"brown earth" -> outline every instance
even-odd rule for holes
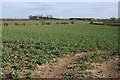
[[[65,56],[67,57],[55,59],[51,62],[46,64],[40,65],[42,66],[37,66],[37,70],[34,71],[32,75],[32,77],[36,77],[35,78],[37,77],[44,78],[60,78],[62,75],[63,74],[66,72],[67,72],[67,66],[71,64],[71,63],[79,58],[84,56],[85,55],[87,54],[85,53],[82,53],[78,54],[72,54]],[[58,62],[53,62],[56,61]]]
[[[32,75],[31,73],[30,78],[65,78],[65,74],[71,70],[69,69],[68,68],[68,67],[74,65],[74,62],[78,61],[79,59],[88,55],[92,53],[93,53],[95,52],[91,52],[87,53],[89,52],[85,53],[87,52],[84,52],[76,54],[73,53],[69,54],[62,58],[55,58],[46,63],[47,64],[37,65],[37,66],[36,70],[32,71]],[[81,70],[80,72],[90,72],[93,74],[89,76],[83,76],[85,77],[81,76],[83,77],[79,76],[78,78],[118,78],[120,73],[118,71],[117,66],[119,62],[118,63],[118,58],[112,58],[114,59],[110,59],[110,60],[97,63],[92,62],[92,63],[90,62],[93,67],[94,65],[94,68],[92,69],[88,69],[84,71]],[[23,78],[28,76],[24,75],[30,71],[26,69],[22,69],[24,70],[21,70],[20,74],[20,78]],[[10,67],[6,67],[8,68],[5,68],[5,73],[7,73],[11,71],[12,69]],[[98,51],[99,53],[103,54],[107,51]]]
[[[37,69],[34,71],[33,71],[31,76],[29,77],[36,78],[62,78],[67,71],[68,73],[69,69],[67,67],[71,65],[72,65],[72,63],[76,61],[80,58],[85,56],[89,54],[88,53],[82,52],[83,53],[75,54],[73,53],[66,56],[67,57],[54,59],[48,63],[41,65],[42,66],[37,65]],[[117,69],[118,61],[117,59],[113,59],[115,60],[110,60],[106,62],[96,63],[91,63],[92,67],[93,66],[95,67],[91,70],[85,70],[92,73],[91,79],[92,78],[118,78],[118,75],[119,73]],[[107,52],[105,51],[98,51],[102,53]]]

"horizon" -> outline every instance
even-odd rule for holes
[[[118,3],[116,2],[3,2],[2,5],[1,15],[0,18],[9,18],[24,19],[28,18],[29,15],[53,15],[53,17],[58,18],[66,19],[71,18],[91,18],[104,19],[113,17],[118,18]]]
[[[88,17],[74,17],[64,18],[54,17],[52,14],[53,18],[54,18],[58,19],[56,18],[61,19],[66,19],[75,18],[79,18],[77,19],[82,18],[80,19],[84,18],[88,19],[87,18],[100,19],[105,19],[116,18],[116,19],[120,18],[120,17],[114,17],[104,18],[100,18]],[[1,19],[17,19],[15,20],[19,19],[17,20],[22,19],[24,20],[25,19],[29,19],[29,16],[25,17],[27,18],[0,18]],[[33,16],[38,16],[36,15],[30,15]],[[38,20],[39,20],[39,19],[38,18]]]

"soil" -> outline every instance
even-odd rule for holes
[[[83,52],[81,53],[73,53],[69,54],[64,57],[60,58],[55,58],[46,63],[41,65],[37,65],[37,67],[33,72],[32,70],[32,74],[28,77],[33,78],[67,78],[65,74],[71,70],[67,67],[73,66],[75,62],[79,60],[79,59],[88,55],[94,52]],[[96,63],[92,62],[92,64],[90,61],[91,65],[95,68],[84,70],[86,71],[78,70],[77,69],[74,71],[87,72],[91,72],[92,74],[93,75],[86,76],[85,74],[84,76],[80,74],[77,78],[116,78],[120,77],[120,75],[119,77],[120,71],[118,71],[118,67],[119,61],[118,63],[118,58],[112,58],[114,59],[109,59],[111,60]],[[30,71],[26,69],[23,69],[22,71],[21,69],[20,78],[24,78],[29,76],[24,75]],[[5,73],[7,73],[11,71],[12,69],[9,67],[8,66],[5,70]],[[98,51],[99,53],[103,54],[107,51]]]
[[[32,73],[31,77],[34,78],[64,78],[62,77],[66,74],[65,73],[69,71],[68,66],[74,65],[73,64],[74,62],[78,60],[78,59],[87,55],[88,55],[88,53],[82,52],[83,53],[73,54],[75,53],[70,54],[63,58],[60,58],[54,59],[48,63],[41,65],[42,66],[37,65],[37,69],[34,71]],[[117,78],[119,77],[118,73],[119,74],[117,67],[118,63],[118,59],[112,59],[110,60],[105,62],[97,63],[91,63],[92,67],[93,66],[95,67],[91,70],[85,70],[92,73],[91,78]],[[100,51],[99,52],[103,53],[106,51]]]
[[[67,66],[69,65],[74,61],[80,58],[80,57],[84,57],[82,56],[86,55],[86,53],[82,53],[78,54],[72,54],[65,56],[67,57],[55,59],[51,62],[46,64],[44,64],[40,66],[38,64],[37,68],[38,69],[34,71],[31,77],[35,77],[36,79],[36,77],[45,78],[61,78],[64,73],[67,72]],[[53,62],[56,61],[58,62]]]

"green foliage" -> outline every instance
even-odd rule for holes
[[[1,63],[1,67],[4,68],[8,66],[7,62],[3,61]]]
[[[71,78],[76,76],[77,73],[73,71],[69,71],[71,72],[66,73],[66,76],[72,77]]]
[[[1,80],[4,76],[4,75],[1,71],[0,73],[0,78]]]
[[[49,22],[47,26],[43,26],[45,25],[45,22],[43,20],[42,22],[38,21],[25,21],[27,22],[21,21],[22,22],[26,23],[26,26],[20,26],[18,27],[13,24],[18,21],[5,21],[10,25],[6,27],[3,27],[2,35],[3,49],[2,47],[3,62],[2,67],[5,68],[9,63],[18,64],[15,70],[20,70],[24,68],[22,67],[25,67],[31,70],[34,70],[36,66],[36,64],[40,65],[53,58],[59,57],[63,57],[65,55],[69,53],[78,53],[92,51],[100,50],[117,51],[118,45],[118,32],[117,27],[104,26],[98,25],[90,25],[89,22],[75,21],[73,22],[76,22],[72,25],[57,25],[56,22],[59,22],[57,21],[47,21]],[[97,61],[98,59],[99,54],[94,54],[88,57],[90,58],[84,58],[80,59],[80,62],[91,59],[94,61]],[[18,76],[13,73],[18,73],[15,71],[13,71],[12,74],[13,77],[17,77]],[[44,24],[42,25],[34,26],[36,25],[34,24]],[[60,20],[59,23],[64,22]]]
[[[100,58],[100,54],[96,52],[97,53],[91,54],[88,56],[88,61],[100,62],[98,61],[100,61],[99,56]]]
[[[15,70],[13,70],[10,74],[11,77],[14,78],[18,78],[19,76],[19,71]]]

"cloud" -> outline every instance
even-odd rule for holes
[[[68,2],[58,2],[60,3],[52,2],[7,2],[6,4],[6,1],[3,5],[3,13],[4,15],[2,16],[8,18],[6,17],[20,18],[24,18],[30,15],[35,15],[50,14],[56,17],[62,17],[66,18],[71,17],[91,17],[102,18],[106,18],[114,16],[117,17],[118,12],[116,11],[118,10],[117,3],[113,2],[115,3],[107,2],[101,2],[103,3],[99,2],[72,2],[74,3]]]

